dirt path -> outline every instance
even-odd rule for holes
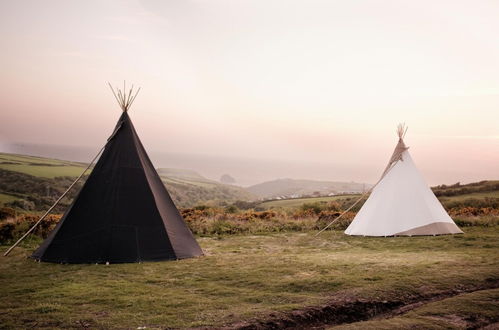
[[[270,314],[266,319],[253,319],[224,326],[222,329],[229,330],[292,329],[323,329],[331,326],[374,319],[386,319],[404,314],[425,304],[464,294],[482,290],[499,288],[499,279],[491,279],[486,282],[468,286],[459,285],[449,290],[434,292],[425,292],[415,295],[410,295],[394,299],[388,298],[386,300],[380,299],[365,299],[344,294],[339,294],[332,297],[330,301],[325,304],[292,311],[291,312]]]

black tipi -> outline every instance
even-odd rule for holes
[[[182,259],[204,255],[174,204],[148,156],[134,128],[127,111],[134,98],[119,91],[117,97],[123,112],[112,135],[109,139],[102,154],[81,190],[56,227],[49,236],[33,254],[31,257],[41,261],[63,263],[117,263]]]

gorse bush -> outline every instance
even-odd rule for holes
[[[304,231],[318,229],[317,217],[309,214],[300,216],[290,215],[285,212],[271,211],[259,211],[247,210],[234,212],[233,209],[223,208],[205,208],[201,210],[194,208],[189,209],[182,209],[181,213],[194,234],[205,236],[208,235],[220,235],[250,233],[264,233],[288,231]]]
[[[179,210],[193,234],[201,236],[212,236],[242,234],[258,234],[297,231],[321,230],[333,221],[336,222],[327,229],[332,230],[345,230],[357,214],[353,210],[344,214],[339,220],[335,221],[343,211],[343,204],[335,202],[333,203],[314,203],[293,211],[271,210],[262,211],[244,210],[228,207],[222,208],[203,206]],[[459,227],[482,226],[486,227],[499,226],[499,208],[489,207],[457,207],[449,210],[450,215]],[[14,240],[19,237],[38,221],[39,216],[31,214],[20,214],[0,221],[0,243]],[[36,229],[32,234],[45,239],[60,219],[62,215],[49,215]],[[12,210],[0,209],[0,213],[12,215]]]
[[[487,216],[470,216],[466,217],[460,216],[453,218],[456,224],[460,227],[469,227],[473,226],[486,227],[490,227],[499,226],[499,216],[496,216],[491,215]]]
[[[358,198],[359,197],[348,197],[342,199],[330,201],[328,202],[324,201],[311,203],[305,203],[298,209],[304,214],[313,214],[318,215],[324,212],[341,212],[349,208],[354,204],[355,204],[350,211],[357,212],[362,206],[365,202],[367,198],[364,198],[356,204]]]
[[[317,202],[315,203],[304,203],[301,208],[301,210],[305,212],[309,211],[313,213],[314,214],[319,214],[324,208],[325,210],[325,203],[321,203]]]
[[[454,217],[464,216],[468,217],[473,216],[499,216],[499,210],[498,208],[486,207],[476,208],[478,207],[463,207],[461,208],[453,208],[448,211],[449,215],[453,216]]]
[[[15,239],[21,236],[26,232],[39,220],[39,216],[30,214],[24,214],[18,216],[14,218],[10,218],[0,221],[0,243]],[[35,229],[32,233],[34,235],[45,239],[48,235],[54,228],[59,221],[62,215],[48,215]]]
[[[317,229],[317,221],[313,218],[305,218],[298,220],[286,218],[277,218],[265,219],[253,218],[249,220],[245,220],[229,218],[210,217],[212,218],[207,218],[192,220],[187,220],[188,225],[195,234],[202,236],[224,235],[239,234],[256,234],[282,232],[293,231],[307,231]]]
[[[4,208],[0,208],[0,220],[11,218],[14,218],[17,214],[16,210],[12,208],[8,207],[2,207]]]
[[[355,212],[348,212],[344,214],[341,218],[337,219],[341,214],[341,212],[329,211],[322,211],[319,215],[317,221],[317,225],[320,229],[324,228],[334,221],[334,223],[328,229],[335,230],[345,230],[350,224],[356,214]]]

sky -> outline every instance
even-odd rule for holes
[[[446,0],[433,1],[202,0],[88,0],[2,1],[0,8],[0,151],[11,151],[13,144],[54,144],[99,150],[111,132],[121,112],[106,83],[121,86],[125,80],[142,88],[130,112],[136,128],[155,165],[165,167],[186,165],[210,176],[231,172],[243,177],[246,169],[254,167],[256,172],[243,179],[247,183],[279,177],[375,182],[386,164],[397,141],[395,131],[398,123],[405,122],[409,128],[406,141],[414,160],[430,184],[465,182],[499,178],[499,0],[472,1]],[[184,163],[154,155],[196,155],[197,162]],[[209,166],[203,166],[203,155],[211,160]]]

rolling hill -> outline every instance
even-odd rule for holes
[[[247,201],[257,199],[255,195],[241,187],[225,184],[205,178],[196,172],[191,170],[160,168],[157,172],[170,193],[173,200],[178,207],[190,207],[201,204],[213,204],[230,203],[239,200]]]
[[[68,161],[23,155],[0,153],[0,205],[6,205],[21,209],[36,211],[46,210],[66,189],[73,181],[86,168],[86,164]],[[256,196],[237,186],[223,184],[203,177],[194,171],[182,169],[158,169],[159,173],[172,198],[178,207],[190,207],[201,204],[218,204],[229,203],[239,200],[255,200]],[[60,204],[55,211],[61,212],[68,206],[84,182],[84,177]]]
[[[273,208],[296,208],[305,203],[325,203],[334,200],[353,196],[326,196],[332,193],[359,193],[371,186],[357,183],[285,179],[269,181],[246,188],[225,184],[205,178],[195,171],[183,169],[161,168],[157,171],[178,207],[190,207],[201,204],[214,205],[223,205],[232,203],[238,200],[245,201],[253,201],[257,199],[275,199],[271,201],[264,201],[256,205],[264,209]],[[36,211],[46,210],[66,189],[87,165],[82,163],[38,157],[4,153],[0,153],[0,206],[6,205],[21,209]],[[446,205],[459,205],[468,200],[474,200],[476,204],[489,205],[492,200],[497,201],[499,197],[499,181],[482,181],[474,183],[466,184],[443,185],[432,188],[439,199]],[[83,178],[61,203],[55,212],[62,212],[70,203],[83,183]]]
[[[440,201],[446,208],[475,206],[473,207],[498,207],[499,203],[499,180],[489,180],[465,184],[458,183],[451,185],[440,185],[431,188]],[[354,200],[360,196],[360,194],[347,194],[343,195],[296,198],[282,198],[262,201],[255,206],[262,209],[283,209],[287,210],[299,208],[306,204],[314,204],[325,205],[333,201],[348,200]]]
[[[53,203],[70,185],[79,174],[86,168],[86,164],[46,158],[13,154],[0,153],[0,206],[5,205],[20,209],[34,211],[45,210],[49,208]],[[54,210],[61,213],[70,203],[81,187],[84,179],[76,184],[76,185]]]
[[[0,153],[0,169],[27,174],[32,176],[44,178],[50,178],[67,176],[72,177],[77,177],[87,165],[83,163],[75,162],[32,156],[4,153]]]
[[[366,184],[351,182],[338,182],[324,181],[287,179],[279,179],[262,183],[248,187],[247,190],[256,195],[262,198],[291,197],[298,197],[316,195],[324,196],[329,194],[348,193],[357,193],[362,192],[370,187],[370,185]]]

